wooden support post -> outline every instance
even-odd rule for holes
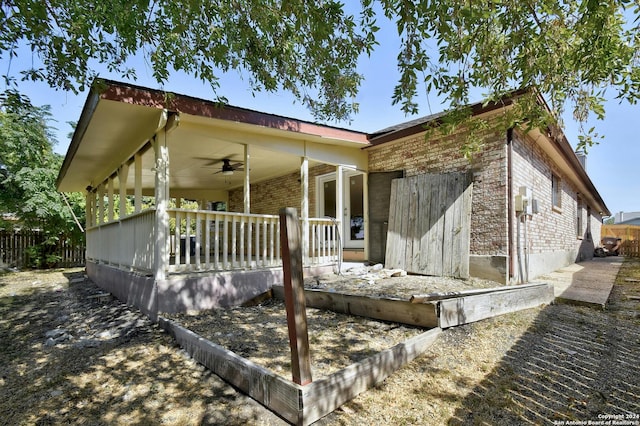
[[[304,264],[307,264],[309,260],[309,178],[309,172],[308,157],[302,157],[301,162],[300,174],[301,182],[301,211],[302,233],[302,252]]]
[[[166,143],[166,132],[162,128],[155,136],[153,140],[153,147],[155,154],[156,175],[155,178],[155,201],[156,205],[155,218],[155,236],[156,238],[154,246],[154,268],[156,280],[164,280],[168,271],[169,261],[168,239],[169,225],[169,217],[167,212],[169,196],[169,154],[168,147]],[[187,254],[189,251],[189,241],[187,241],[186,250]]]
[[[107,187],[108,207],[107,214],[108,222],[114,221],[114,179],[112,176],[107,179]]]
[[[284,208],[279,212],[282,255],[284,282],[285,302],[292,360],[291,361],[293,381],[297,384],[304,385],[312,382],[306,314],[306,308],[303,279],[302,251],[300,237],[300,228],[295,208]]]
[[[127,216],[127,193],[126,195],[127,187],[127,182],[129,171],[129,162],[125,162],[118,171],[119,195],[120,200],[119,211],[119,218],[121,219]]]
[[[334,239],[336,246],[333,253],[339,258],[338,265],[341,265],[342,251],[342,247],[341,245],[346,238],[343,231],[345,229],[344,222],[345,218],[344,205],[344,185],[343,166],[336,166],[336,214],[337,230],[336,230],[341,237],[334,236]],[[339,274],[342,271],[338,271]]]
[[[140,152],[135,154],[134,161],[134,171],[135,175],[134,192],[134,212],[138,214],[141,210],[142,202],[142,156]]]
[[[244,214],[250,214],[250,149],[249,145],[244,145],[244,183],[243,187],[244,205]]]
[[[98,187],[97,193],[98,195],[98,207],[97,205],[98,215],[96,224],[100,225],[100,224],[104,223],[104,183],[101,183]]]

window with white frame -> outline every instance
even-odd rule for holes
[[[562,193],[561,186],[561,182],[560,178],[556,175],[552,173],[552,177],[551,181],[552,185],[552,207],[556,209],[561,209],[562,205],[561,203]]]
[[[579,197],[577,197],[576,220],[576,233],[578,238],[582,238],[584,233],[583,224],[583,209],[584,211],[582,199]]]

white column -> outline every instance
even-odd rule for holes
[[[113,221],[114,217],[114,180],[112,176],[110,176],[107,181],[107,187],[108,205],[107,218],[108,222],[109,222]]]
[[[129,162],[122,164],[118,171],[119,191],[119,218],[121,219],[127,216],[127,210],[126,212],[127,204],[127,195],[126,195],[128,175],[129,171]]]
[[[98,186],[98,190],[97,192],[98,198],[97,202],[98,204],[97,208],[98,212],[97,222],[95,223],[99,225],[103,223],[104,219],[104,183],[102,183]]]
[[[152,141],[155,157],[155,202],[156,206],[155,221],[154,267],[156,280],[165,280],[169,262],[168,253],[169,216],[167,211],[169,196],[169,154],[166,142],[166,133],[164,129],[160,129],[156,134]]]
[[[134,195],[134,212],[138,214],[141,210],[142,200],[142,158],[141,153],[135,153],[134,162],[135,172]]]
[[[368,171],[363,174],[363,201],[364,233],[364,259],[369,261],[369,209],[368,202],[369,204],[368,193]]]
[[[244,145],[244,186],[243,190],[244,198],[244,213],[249,215],[250,211],[250,149],[249,145]]]
[[[85,196],[85,229],[90,227],[93,225],[91,220],[93,209],[91,200],[92,198],[93,193],[89,190],[88,190]],[[93,197],[95,201],[95,196],[93,196]]]
[[[308,177],[309,173],[308,161],[308,157],[302,157],[301,160],[300,174],[301,180],[301,212],[302,244],[302,249],[303,265],[308,264],[309,254],[309,181]]]
[[[336,168],[336,219],[339,233],[341,237],[338,242],[342,244],[346,237],[343,232],[344,228],[343,224],[344,220],[344,186],[343,171],[343,167],[339,165]],[[342,257],[342,245],[336,248],[339,257]]]

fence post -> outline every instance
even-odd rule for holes
[[[293,381],[301,386],[312,382],[310,362],[309,346],[306,313],[306,304],[304,292],[303,279],[302,251],[300,229],[297,213],[294,208],[284,208],[279,212],[284,284],[285,302],[292,360],[291,361]]]

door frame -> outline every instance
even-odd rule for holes
[[[345,169],[343,172],[343,188],[342,192],[343,196],[343,210],[341,219],[342,225],[340,232],[343,247],[350,249],[366,249],[366,245],[368,230],[368,218],[367,173],[357,170]],[[350,207],[351,192],[349,182],[349,178],[357,175],[363,175],[363,180],[362,195],[363,201],[364,238],[361,240],[351,240],[350,223]],[[324,182],[337,181],[337,175],[335,171],[327,174],[316,176],[316,212],[318,217],[325,217],[324,208]]]

